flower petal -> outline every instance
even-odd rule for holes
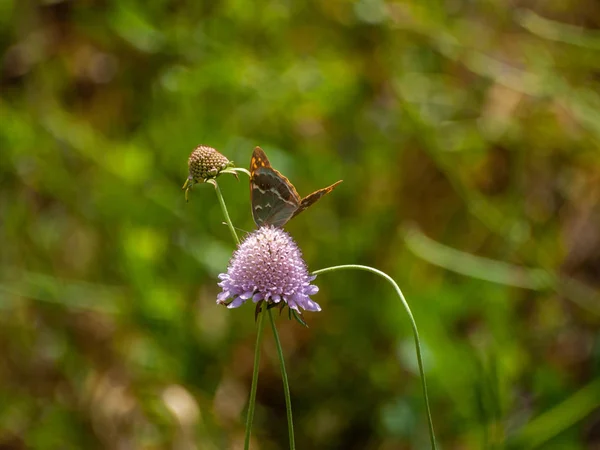
[[[244,303],[245,300],[240,298],[241,297],[236,297],[232,302],[227,305],[227,308],[232,309],[232,308],[236,308],[240,306]]]
[[[318,286],[314,285],[310,285],[305,291],[305,294],[308,295],[312,295],[316,294],[319,290]]]
[[[217,303],[219,303],[225,300],[230,297],[230,292],[228,291],[223,291],[217,295]]]
[[[321,309],[320,305],[313,301],[308,298],[306,298],[306,299],[303,306],[305,310],[310,311],[321,311]]]

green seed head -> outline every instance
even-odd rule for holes
[[[221,171],[232,165],[232,163],[224,156],[215,149],[207,146],[198,146],[190,155],[188,160],[189,174],[194,183],[201,183],[207,180],[207,179],[216,177]]]

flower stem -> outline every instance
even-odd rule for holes
[[[238,237],[229,215],[223,196],[216,180],[211,180],[215,188],[216,193],[224,216],[233,238],[236,244],[239,245],[240,241]]]
[[[246,424],[244,450],[249,450],[251,430],[255,408],[258,378],[260,358],[260,347],[264,325],[264,317],[266,313],[266,305],[264,305],[263,310],[258,316],[258,324],[257,337],[255,347],[254,363],[252,380]]]
[[[287,374],[285,367],[284,357],[281,344],[271,309],[269,309],[269,318],[273,332],[280,364],[285,396],[287,418],[290,450],[295,450],[294,430],[293,426],[291,401],[289,385]]]
[[[239,168],[235,167],[235,168],[230,169],[236,172],[239,172],[244,173],[250,177],[251,175],[251,174],[247,169],[243,168]]]
[[[268,308],[264,304],[264,310],[258,315],[258,325],[251,390],[247,415],[246,424],[244,450],[249,450],[251,431],[255,407],[260,357],[260,346],[264,325],[264,317]],[[294,431],[293,427],[291,403],[289,384],[281,344],[274,320],[271,310],[268,310],[270,320],[276,344],[283,381],[287,415],[290,450],[295,450]],[[240,241],[230,218],[223,196],[216,180],[210,180],[214,186],[224,216],[233,238],[238,246]],[[251,175],[246,169],[236,168],[235,170]]]
[[[354,269],[368,271],[379,275],[392,284],[398,295],[409,317],[412,327],[415,342],[417,358],[425,404],[428,421],[431,446],[432,449],[437,449],[435,439],[433,424],[432,420],[425,375],[423,367],[421,347],[417,326],[409,306],[397,283],[388,275],[383,272],[368,266],[356,265],[341,265],[322,269],[312,272],[313,276],[332,271],[347,269]]]

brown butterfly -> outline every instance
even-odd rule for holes
[[[251,199],[253,219],[257,226],[270,225],[277,227],[282,227],[291,219],[312,205],[323,196],[333,190],[342,180],[338,181],[330,186],[320,189],[305,197],[301,198],[292,184],[286,177],[272,167],[265,153],[260,147],[256,147],[253,152],[250,167],[250,181]]]

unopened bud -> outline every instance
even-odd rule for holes
[[[192,188],[194,184],[206,182],[217,177],[222,172],[230,173],[234,174],[237,179],[237,174],[233,171],[229,169],[235,164],[215,149],[211,147],[200,145],[190,155],[188,161],[189,175],[182,189],[185,189],[186,202],[188,199],[188,191]]]

